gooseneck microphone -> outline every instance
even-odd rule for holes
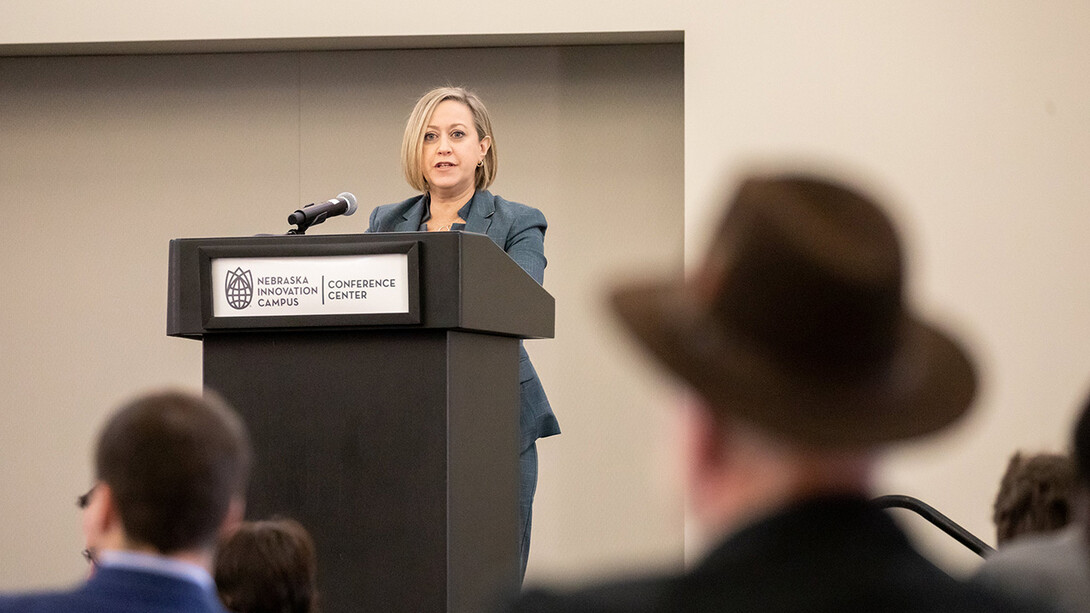
[[[357,210],[357,199],[351,192],[340,193],[337,197],[324,202],[309,204],[291,214],[288,219],[289,224],[299,225],[301,229],[324,222],[327,218],[341,215],[350,216]]]

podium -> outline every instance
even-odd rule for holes
[[[327,613],[358,611],[411,612],[481,612],[519,589],[518,518],[519,338],[552,338],[555,300],[485,235],[460,232],[187,239],[170,242],[167,335],[202,340],[204,383],[237,408],[250,430],[256,454],[248,494],[247,518],[262,519],[278,515],[298,519],[316,541],[322,606]]]

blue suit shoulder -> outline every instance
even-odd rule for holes
[[[504,216],[521,222],[526,225],[539,226],[543,228],[547,228],[547,222],[543,213],[538,209],[525,204],[504,199],[502,197],[493,195],[487,191],[482,191],[484,195],[491,197],[495,211]]]
[[[191,581],[140,570],[110,567],[101,567],[84,583],[69,590],[29,592],[20,594],[0,595],[0,613],[154,613],[158,612],[187,613],[227,613],[213,592]]]
[[[540,210],[528,205],[522,203],[509,200],[497,195],[492,194],[486,190],[479,192],[484,196],[491,199],[497,210],[506,210],[509,214],[521,216],[522,215],[542,215]]]

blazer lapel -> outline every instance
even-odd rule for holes
[[[394,227],[394,231],[399,232],[414,232],[419,231],[419,229],[425,208],[425,201],[428,196],[421,196],[403,215],[403,219]]]
[[[491,193],[486,190],[479,190],[474,193],[464,231],[483,234],[487,234],[492,222],[492,216],[495,211],[494,198]]]

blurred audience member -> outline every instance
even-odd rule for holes
[[[81,554],[88,564],[88,570],[89,574],[94,572],[97,554],[89,540],[87,532],[84,533],[84,547],[81,552]],[[92,486],[88,491],[82,494],[77,497],[77,505],[81,512],[81,521],[86,518],[86,510],[89,505],[91,497],[96,487]]]
[[[240,419],[227,405],[213,395],[201,396],[175,392],[160,392],[138,398],[112,415],[100,434],[95,455],[96,484],[86,497],[83,521],[87,550],[96,567],[89,579],[72,590],[0,596],[0,612],[79,613],[223,613],[210,572],[219,534],[240,520],[251,455],[249,439]]]
[[[221,599],[226,607],[235,613],[318,613],[317,570],[315,548],[312,538],[302,525],[292,519],[274,519],[265,521],[246,522],[222,542],[216,559],[214,576]]]
[[[1015,537],[1024,534],[1052,532],[1065,526],[1070,522],[1074,505],[1074,498],[1078,488],[1074,461],[1068,455],[1049,453],[1025,456],[1017,452],[1010,460],[1003,476],[994,505],[993,520],[996,526],[998,546],[1003,546]]]
[[[886,214],[864,194],[839,183],[813,176],[752,176],[741,184],[703,262],[689,279],[658,279],[622,286],[612,294],[612,307],[640,343],[694,391],[694,402],[686,408],[682,448],[691,509],[703,528],[722,539],[704,560],[682,574],[624,580],[566,593],[529,589],[510,609],[519,612],[807,612],[958,613],[1030,611],[976,586],[953,579],[916,552],[889,515],[869,501],[876,453],[890,443],[942,430],[969,409],[976,389],[976,375],[968,355],[952,337],[916,316],[903,298],[903,261],[897,234]]]
[[[1090,517],[1090,417],[1090,398],[1087,398],[1074,430],[1073,443],[1077,482],[1076,492],[1071,499],[1071,522],[1067,527],[1051,533],[1022,536],[999,549],[985,560],[977,575],[977,580],[983,584],[1012,594],[1033,598],[1050,604],[1060,611],[1070,613],[1090,611],[1090,547],[1087,542]]]

